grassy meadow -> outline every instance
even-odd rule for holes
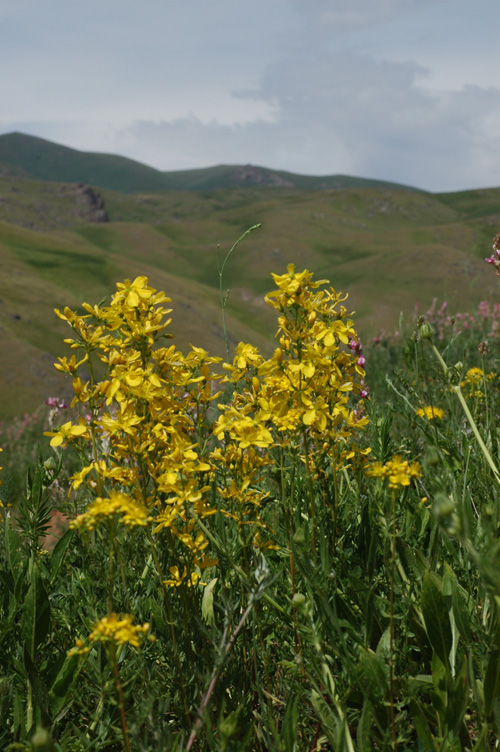
[[[117,156],[84,154],[23,139],[0,182],[0,354],[2,362],[0,413],[0,749],[12,752],[209,752],[363,752],[368,751],[475,752],[498,749],[500,742],[500,304],[494,266],[500,266],[500,238],[491,265],[484,264],[500,222],[500,189],[433,195],[396,186],[345,183],[313,191],[314,185],[234,187],[225,167],[173,176],[177,190],[163,191],[165,175]],[[103,180],[130,180],[121,192],[99,187],[109,222],[92,222],[77,186],[59,181],[83,164]],[[0,169],[16,152],[1,136]],[[45,174],[32,174],[41,147]],[[231,253],[234,241],[258,222]]]
[[[495,297],[468,311],[439,303],[424,314],[372,338],[361,338],[350,300],[323,280],[328,252],[310,244],[320,269],[278,265],[261,301],[262,321],[274,320],[274,346],[247,338],[219,357],[195,342],[181,349],[169,298],[141,274],[118,283],[105,301],[91,262],[73,279],[72,300],[92,278],[99,292],[67,307],[57,265],[36,267],[40,284],[51,284],[64,342],[58,343],[58,371],[71,387],[73,405],[54,398],[38,413],[4,425],[0,624],[0,745],[5,750],[69,751],[238,750],[285,752],[393,750],[425,752],[495,750],[500,742],[500,472],[500,306]],[[54,235],[43,251],[39,234],[11,227],[11,259],[29,266],[72,246],[75,256],[92,246],[105,254],[109,276],[122,269],[155,269],[153,258],[162,258],[167,225],[113,223],[60,234],[60,251],[54,251]],[[217,305],[216,283],[187,275],[198,236],[195,219],[190,242],[180,219],[174,248],[188,250],[171,281],[208,296],[200,333],[207,328],[208,300]],[[239,279],[252,253],[264,263],[254,229],[228,259],[222,289]],[[227,305],[229,330],[246,322],[233,291]],[[451,205],[421,206],[441,220],[460,210]],[[465,242],[456,224],[442,222],[440,232],[457,243]],[[144,240],[144,263],[133,254],[133,232]],[[19,465],[32,462],[25,485],[19,477]],[[482,232],[469,227],[467,238],[476,243]],[[437,232],[414,227],[423,240]],[[396,259],[382,243],[397,276]],[[325,194],[323,214],[335,203]],[[40,243],[29,252],[26,237]],[[484,264],[494,287],[494,270]]]

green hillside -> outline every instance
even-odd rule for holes
[[[12,174],[25,176],[41,180],[70,183],[79,182],[126,191],[159,191],[165,188],[162,173],[150,167],[120,156],[82,152],[43,139],[15,132],[0,136],[0,170]]]
[[[313,270],[318,278],[328,278],[336,289],[350,292],[349,305],[363,337],[368,338],[384,327],[394,330],[400,311],[410,317],[417,303],[424,312],[434,298],[448,301],[451,310],[466,310],[482,299],[497,296],[497,279],[484,261],[500,223],[500,189],[436,196],[415,192],[360,188],[315,191],[257,187],[228,191],[123,194],[107,190],[100,191],[110,222],[91,223],[86,220],[72,186],[13,177],[0,180],[0,356],[2,360],[0,418],[33,409],[50,394],[61,395],[69,385],[53,368],[54,356],[67,354],[62,340],[69,333],[53,313],[53,307],[78,307],[83,301],[96,302],[113,292],[116,281],[142,274],[172,297],[173,318],[172,329],[181,350],[195,343],[218,355],[224,354],[217,272],[217,252],[222,256],[245,229],[260,221],[263,226],[244,241],[230,260],[224,282],[231,290],[228,306],[228,323],[232,346],[240,340],[253,342],[266,352],[273,346],[275,317],[262,298],[272,287],[271,272],[282,273],[289,262]]]
[[[163,172],[130,159],[115,155],[79,151],[37,137],[15,132],[0,136],[0,175],[5,174],[49,181],[70,183],[81,182],[100,187],[123,192],[153,192],[169,190],[198,191],[239,188],[256,185],[272,187],[293,187],[311,190],[318,190],[331,188],[372,187],[398,188],[405,187],[393,183],[339,175],[319,177],[298,175],[291,173],[253,166],[223,165],[201,169],[167,172]]]

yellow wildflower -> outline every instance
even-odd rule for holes
[[[427,418],[427,420],[431,420],[435,418],[442,419],[444,416],[444,411],[440,408],[433,406],[425,406],[427,407],[417,409],[416,413],[418,416]]]
[[[50,442],[50,446],[55,447],[63,445],[65,446],[75,438],[84,438],[89,439],[90,437],[88,426],[82,423],[74,426],[70,420],[64,424],[55,432],[44,432],[44,435],[53,437]]]
[[[185,582],[188,587],[193,587],[198,583],[201,577],[199,573],[195,572],[188,576],[186,567],[185,566],[181,576],[177,566],[173,566],[168,569],[172,575],[171,579],[166,580],[162,583],[167,587],[178,587]]]
[[[85,528],[89,530],[93,530],[98,521],[107,518],[116,514],[122,514],[121,520],[125,525],[133,527],[138,526],[144,527],[153,519],[148,515],[148,511],[144,506],[133,499],[118,491],[111,491],[109,498],[102,498],[98,497],[90,506],[87,512],[80,515],[70,523],[70,528]]]
[[[122,618],[113,612],[110,616],[102,618],[95,626],[89,637],[90,642],[104,641],[111,641],[121,645],[128,643],[135,647],[139,647],[139,636],[148,632],[150,628],[149,622],[143,625],[133,625],[133,617],[125,614]]]
[[[421,465],[417,462],[409,462],[396,455],[393,459],[384,464],[377,462],[372,463],[365,472],[369,477],[379,477],[389,480],[389,488],[395,488],[409,486],[412,479],[420,477],[421,473]]]

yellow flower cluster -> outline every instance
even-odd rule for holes
[[[384,464],[380,462],[372,463],[365,471],[368,476],[375,477],[379,477],[387,480],[390,488],[395,488],[409,486],[412,479],[420,477],[421,473],[421,465],[417,462],[409,462],[396,455],[393,459]]]
[[[264,526],[259,512],[269,494],[259,487],[263,469],[270,461],[270,450],[275,446],[287,451],[295,447],[302,451],[302,458],[317,475],[333,465],[337,470],[347,466],[370,451],[358,448],[354,440],[357,432],[369,422],[360,410],[364,359],[354,354],[349,345],[356,340],[357,335],[343,303],[347,297],[332,289],[319,289],[327,281],[313,281],[313,275],[307,270],[298,273],[291,263],[284,275],[272,275],[277,289],[266,296],[266,302],[278,311],[278,346],[270,359],[265,360],[252,345],[241,343],[237,346],[233,364],[225,364],[226,380],[236,386],[230,403],[218,405],[221,412],[213,434],[223,442],[223,449],[214,450],[210,458],[225,467],[224,486],[217,489],[227,503],[223,512],[241,524]],[[255,537],[256,545],[265,546],[257,530]]]
[[[461,382],[460,386],[464,390],[467,397],[474,398],[480,400],[484,399],[484,381],[490,383],[499,379],[496,373],[490,373],[485,375],[482,369],[477,367],[475,367],[468,370],[463,381]]]
[[[74,335],[65,341],[75,352],[70,359],[60,357],[55,367],[72,376],[75,404],[86,414],[76,426],[69,422],[49,434],[55,447],[82,439],[88,447],[88,462],[72,477],[72,492],[85,490],[92,500],[71,526],[90,530],[107,518],[116,517],[129,526],[149,527],[148,535],[165,536],[170,554],[180,563],[170,567],[171,577],[163,582],[168,586],[195,585],[204,569],[218,563],[207,552],[209,541],[198,522],[220,511],[239,525],[249,526],[253,544],[263,549],[274,545],[262,535],[267,526],[262,511],[270,496],[262,481],[275,447],[287,452],[292,447],[315,477],[327,477],[328,468],[343,469],[364,458],[370,449],[359,449],[355,436],[368,422],[362,411],[364,363],[354,326],[343,304],[347,297],[331,289],[320,289],[326,282],[314,281],[310,271],[296,272],[292,264],[285,275],[273,275],[277,289],[265,298],[278,313],[278,347],[267,361],[252,345],[239,343],[232,364],[224,364],[226,380],[235,386],[230,404],[218,404],[219,414],[215,416],[213,404],[222,393],[214,386],[220,377],[211,368],[221,360],[194,346],[185,356],[172,345],[162,346],[170,320],[169,298],[149,286],[146,276],[120,283],[108,306],[83,305],[84,316],[67,309],[55,313],[71,327]],[[95,380],[93,359],[97,356],[107,371],[102,381]]]
[[[186,357],[173,346],[158,346],[160,338],[170,337],[166,332],[170,320],[165,317],[172,311],[164,306],[171,300],[150,286],[145,276],[118,284],[109,306],[82,305],[86,312],[82,317],[67,308],[56,314],[71,326],[74,336],[64,341],[73,349],[83,351],[83,357],[59,358],[56,368],[73,376],[74,405],[81,405],[89,417],[88,423],[75,426],[68,422],[52,435],[51,445],[58,446],[77,438],[87,438],[92,460],[73,476],[73,491],[85,486],[97,498],[72,526],[90,529],[107,517],[118,515],[127,526],[143,526],[153,522],[155,535],[167,527],[172,536],[185,547],[190,569],[203,566],[205,559],[199,555],[209,543],[193,522],[191,510],[200,518],[215,513],[205,498],[211,465],[200,453],[199,442],[204,442],[208,429],[207,410],[218,394],[212,387],[217,376],[211,372],[211,365],[221,360],[194,346]],[[105,379],[97,383],[93,376],[92,357],[95,352],[107,370]],[[81,374],[88,369],[91,377],[84,380]]]
[[[429,421],[436,418],[441,419],[444,417],[444,411],[440,408],[433,406],[425,406],[424,408],[420,408],[416,410],[417,416],[424,417]]]
[[[103,618],[96,623],[88,639],[91,643],[100,642],[104,642],[113,643],[117,645],[124,645],[128,643],[134,647],[139,647],[139,640],[142,635],[146,635],[149,631],[150,627],[149,623],[142,625],[134,625],[132,616],[128,615],[120,616],[112,612],[109,616]],[[75,648],[69,651],[69,655],[86,655],[89,651],[91,647],[85,645],[81,639],[77,639]]]
[[[147,523],[152,521],[152,517],[148,515],[148,510],[140,503],[119,491],[111,491],[109,498],[96,498],[85,513],[78,515],[76,519],[70,522],[70,527],[74,529],[83,528],[89,530],[93,530],[99,520],[109,518],[116,514],[121,515],[121,521],[126,525],[131,527],[136,526],[145,527]]]

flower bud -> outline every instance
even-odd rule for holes
[[[419,328],[419,335],[421,339],[431,339],[435,335],[435,331],[431,325],[427,322],[424,322]]]
[[[298,527],[293,537],[294,543],[298,545],[301,545],[305,543],[305,533],[304,528],[300,527]]]
[[[38,728],[35,732],[31,739],[31,749],[35,752],[50,752],[53,748],[52,742],[52,738],[50,734],[47,730],[42,728]]]
[[[301,593],[296,593],[293,597],[292,601],[294,606],[295,607],[300,609],[301,608],[305,605],[306,601],[306,600],[305,596]]]
[[[51,471],[56,469],[56,463],[54,457],[50,456],[47,460],[45,460],[43,464],[45,469]]]
[[[426,452],[425,459],[426,465],[432,467],[438,465],[440,462],[440,456],[438,450],[434,447],[428,447]]]
[[[455,510],[455,505],[453,501],[446,494],[442,493],[437,493],[434,499],[434,511],[439,520],[443,520],[451,516]]]

